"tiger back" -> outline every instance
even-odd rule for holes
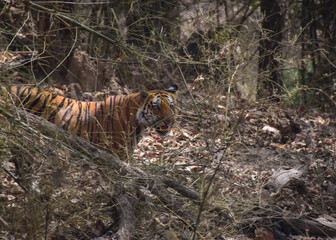
[[[36,88],[21,86],[13,86],[6,89],[2,89],[4,95],[18,107],[22,107],[33,114],[41,116],[51,122],[67,131],[71,132],[96,144],[123,159],[131,156],[142,135],[146,128],[153,127],[161,136],[165,136],[173,125],[175,121],[175,110],[177,85],[174,85],[167,90],[161,90],[147,91],[126,95],[116,95],[107,97],[104,101],[91,102],[79,101],[61,96],[49,91],[42,91]]]

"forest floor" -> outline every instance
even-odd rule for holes
[[[243,239],[241,235],[234,237],[236,233],[246,233],[246,239],[313,239],[317,236],[329,238],[335,237],[336,217],[336,114],[322,113],[313,109],[307,110],[303,107],[295,110],[272,104],[264,104],[256,103],[251,105],[233,100],[229,102],[230,111],[225,105],[225,97],[216,96],[217,100],[205,98],[200,101],[203,105],[199,105],[203,121],[195,114],[182,110],[178,125],[167,139],[159,141],[154,132],[144,138],[135,155],[136,160],[144,165],[156,164],[154,165],[169,166],[167,172],[172,176],[183,174],[187,178],[188,186],[196,186],[204,198],[204,192],[214,171],[217,170],[207,198],[207,206],[202,215],[203,239]],[[319,223],[307,223],[308,219]],[[330,226],[329,230],[325,225],[326,221]]]
[[[181,99],[177,122],[168,137],[162,139],[151,130],[144,136],[128,166],[151,176],[162,176],[167,177],[198,193],[204,205],[196,233],[197,239],[252,239],[261,240],[284,239],[336,239],[336,114],[322,113],[313,109],[300,108],[295,110],[269,103],[248,104],[233,98],[228,101],[224,96],[201,97],[194,94],[197,108],[192,107],[192,100],[186,100],[186,93]],[[1,161],[0,182],[0,239],[112,239],[122,224],[135,218],[132,233],[134,239],[190,239],[200,208],[199,202],[182,195],[173,187],[164,188],[178,208],[173,208],[152,191],[156,187],[139,183],[148,176],[135,178],[120,168],[96,163],[94,152],[80,151],[60,142],[59,133],[48,135],[25,119],[18,120],[18,114],[1,105],[9,114],[0,113],[0,157]],[[120,216],[120,196],[126,196],[130,201],[130,214],[124,218]]]

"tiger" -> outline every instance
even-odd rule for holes
[[[22,86],[12,86],[7,88],[5,96],[17,106],[22,107],[31,113],[42,117],[65,130],[83,138],[114,154],[121,159],[124,160],[132,155],[143,134],[147,128],[152,127],[161,136],[166,136],[174,124],[176,116],[176,93],[179,87],[175,84],[166,90],[161,90],[143,91],[127,95],[113,95],[108,97],[101,101],[90,102],[80,101],[65,97],[49,91],[44,91],[37,88]]]

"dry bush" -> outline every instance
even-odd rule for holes
[[[51,23],[50,27],[41,24],[42,32],[36,31],[36,16],[24,11],[25,3],[17,2],[9,7],[8,15],[2,15],[2,19],[19,19],[12,25],[2,25],[9,37],[1,37],[1,45],[4,49],[1,60],[1,83],[49,84],[63,94],[84,100],[100,100],[107,95],[164,87],[176,82],[179,86],[177,123],[169,137],[162,140],[151,131],[147,134],[137,148],[131,165],[111,165],[99,161],[87,145],[74,147],[71,140],[63,137],[63,131],[51,131],[50,136],[42,128],[1,104],[1,109],[10,113],[0,115],[1,200],[0,235],[9,238],[75,238],[90,239],[103,236],[114,236],[120,228],[122,208],[120,202],[131,203],[136,220],[133,236],[137,239],[189,239],[195,236],[200,239],[239,239],[262,236],[270,230],[277,240],[292,234],[310,236],[310,232],[303,232],[286,219],[316,216],[323,212],[335,217],[334,195],[335,191],[335,116],[305,110],[295,111],[271,102],[256,100],[258,79],[270,80],[266,73],[258,73],[258,48],[261,17],[248,7],[244,16],[243,3],[236,3],[239,8],[232,8],[234,17],[225,16],[226,24],[220,24],[216,17],[228,10],[222,6],[215,15],[215,4],[207,5],[200,2],[197,8],[187,4],[179,10],[182,16],[178,22],[170,22],[167,15],[156,17],[151,6],[158,3],[149,0],[144,8],[140,2],[121,2],[117,12],[98,4],[92,8],[76,6],[72,9],[61,8],[63,12],[74,11],[72,18],[91,28],[91,32],[60,17],[35,10],[40,17]],[[305,193],[292,186],[287,186],[275,193],[264,188],[274,171],[283,166],[290,168],[303,163],[309,166],[309,171],[304,180]],[[294,34],[287,39],[288,54],[278,60],[289,69],[288,81],[295,82],[295,75],[290,71],[299,67],[302,60],[298,53],[300,48],[298,40]],[[168,177],[199,192],[202,204],[183,195],[166,181],[150,181],[152,176]],[[295,102],[295,94],[305,87],[290,86],[281,98],[291,103]],[[287,136],[281,136],[293,122],[300,127],[301,132],[289,132]],[[127,13],[134,13],[134,24],[127,23]],[[306,146],[306,138],[310,133],[314,147]],[[283,137],[288,137],[290,141],[280,144]],[[238,20],[243,14],[245,19],[244,25]],[[102,38],[96,33],[104,33],[109,39]],[[165,196],[158,195],[163,188]],[[66,40],[61,47],[59,40]],[[173,27],[169,34],[164,31]],[[55,35],[61,36],[56,42]],[[134,221],[131,213],[129,221]]]

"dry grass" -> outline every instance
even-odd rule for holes
[[[144,180],[133,176],[116,165],[110,166],[97,161],[94,154],[84,147],[75,149],[62,135],[62,131],[49,133],[15,112],[4,103],[0,103],[0,237],[7,239],[90,239],[104,235],[112,236],[117,232],[120,221],[116,196],[125,195],[131,201],[136,219],[134,239],[190,239],[194,230],[196,218],[200,214],[196,235],[198,239],[239,239],[254,238],[261,228],[270,229],[277,240],[293,234],[309,237],[313,234],[303,231],[288,223],[284,218],[315,217],[324,214],[336,219],[335,193],[336,185],[335,167],[336,155],[335,116],[312,110],[298,112],[270,102],[255,102],[258,74],[258,47],[260,39],[255,36],[259,29],[259,18],[253,16],[242,26],[229,25],[213,34],[217,24],[208,12],[185,9],[181,23],[181,41],[177,39],[177,47],[159,40],[164,38],[164,33],[155,32],[152,38],[134,35],[146,48],[136,47],[123,41],[112,48],[118,48],[106,59],[100,58],[106,46],[92,37],[85,40],[93,46],[86,46],[92,52],[82,54],[88,60],[82,64],[87,71],[87,66],[100,67],[99,74],[108,69],[113,74],[104,76],[111,80],[111,75],[122,83],[133,88],[160,87],[172,81],[179,84],[179,114],[177,123],[170,136],[162,140],[151,131],[147,134],[137,148],[131,165],[140,168],[144,173],[170,177],[199,192],[205,207],[200,211],[199,205],[170,188],[165,188],[173,200],[190,215],[181,215],[150,191],[154,186],[138,183]],[[31,85],[36,66],[26,64],[39,59],[46,76],[60,70],[60,66],[72,53],[70,49],[75,46],[76,41],[64,45],[67,50],[58,51],[64,57],[54,58],[56,68],[49,70],[40,55],[33,51],[27,54],[25,50],[54,46],[41,35],[41,45],[35,45],[34,34],[24,33],[23,39],[32,41],[21,46],[25,51],[18,52],[4,51],[0,60],[3,64],[2,81],[11,84],[27,78]],[[297,68],[306,59],[299,59],[300,44],[295,36],[288,35],[287,57],[278,60],[286,66],[285,78],[290,84],[285,90],[284,102],[294,106],[305,86],[295,87]],[[305,193],[288,186],[276,194],[263,188],[270,177],[280,166],[291,168],[297,164],[305,164],[310,169],[304,179]],[[281,146],[278,133],[263,130],[265,126],[279,129],[289,124],[286,113],[291,115],[302,131],[292,140]],[[32,16],[26,16],[22,3],[15,3],[24,18],[12,25],[13,40],[21,42],[16,38],[24,26],[33,31],[24,19],[32,20]],[[314,147],[307,147],[305,142],[310,126],[314,127],[312,135]],[[198,54],[193,55],[193,51],[180,54],[180,50],[187,49],[189,43],[196,48]],[[85,23],[95,28],[99,28],[95,15]],[[108,25],[100,28],[108,33],[116,31]],[[4,39],[5,49],[10,49],[11,45]],[[56,23],[54,32],[63,31]],[[99,57],[96,63],[90,57]],[[87,37],[88,32],[78,32]],[[120,27],[128,30],[125,23]],[[64,75],[57,76],[63,81]],[[9,15],[16,13],[10,10]],[[93,80],[97,85],[98,78]]]
[[[170,177],[199,192],[204,199],[206,188],[210,186],[196,233],[199,239],[242,239],[242,234],[252,237],[262,226],[272,230],[275,236],[281,236],[288,225],[283,217],[293,217],[317,215],[324,212],[335,218],[336,209],[332,201],[333,191],[328,189],[336,184],[334,171],[335,153],[335,135],[327,130],[335,128],[335,120],[331,115],[315,113],[304,117],[298,122],[303,131],[292,141],[282,146],[277,145],[277,135],[262,130],[265,125],[276,123],[286,125],[284,112],[292,110],[279,110],[273,105],[248,105],[233,98],[226,104],[227,97],[220,95],[209,95],[205,90],[206,95],[198,94],[193,96],[202,117],[188,109],[188,94],[181,93],[180,98],[186,103],[180,106],[179,118],[176,127],[168,138],[161,140],[152,132],[145,136],[134,156],[135,165],[147,173]],[[135,239],[159,239],[166,237],[181,239],[189,239],[192,234],[194,222],[200,207],[195,203],[168,188],[171,197],[182,203],[183,210],[191,214],[191,218],[180,215],[164,204],[135,178],[115,166],[100,165],[86,149],[74,148],[61,138],[62,132],[56,133],[43,131],[24,118],[18,119],[17,114],[2,103],[0,144],[1,154],[1,204],[0,235],[6,238],[37,238],[68,239],[73,238],[90,239],[106,234],[112,235],[117,231],[120,218],[114,198],[120,194],[124,194],[131,200],[136,218]],[[303,162],[310,168],[305,184],[306,192],[300,193],[290,187],[285,188],[275,195],[264,187],[271,174],[281,166],[292,167]],[[316,123],[313,141],[317,144],[313,150],[302,146],[309,121]],[[291,233],[299,233],[289,227]],[[218,161],[223,155],[223,163]],[[310,233],[300,233],[308,237]]]

